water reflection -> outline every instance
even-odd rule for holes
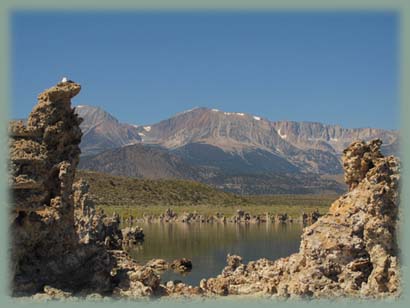
[[[218,224],[207,224],[195,223],[191,224],[181,223],[149,223],[141,225],[146,236],[145,241],[130,248],[130,255],[140,262],[144,263],[154,258],[161,258],[170,262],[175,259],[184,257],[192,260],[193,270],[183,276],[177,273],[170,271],[165,272],[161,277],[163,282],[169,280],[180,280],[186,283],[197,285],[202,278],[214,277],[219,274],[225,265],[226,257],[228,253],[241,255],[245,262],[265,257],[271,259],[277,259],[298,251],[302,229],[302,224]]]

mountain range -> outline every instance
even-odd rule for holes
[[[387,154],[398,154],[398,131],[373,128],[344,128],[340,126],[309,122],[279,121],[271,121],[263,117],[237,112],[226,112],[215,109],[197,108],[179,113],[160,122],[148,125],[133,125],[121,123],[114,117],[100,108],[89,106],[77,106],[76,111],[84,120],[81,126],[83,137],[80,146],[83,152],[80,162],[80,168],[120,175],[142,178],[175,178],[196,180],[230,192],[246,194],[295,193],[341,193],[346,188],[339,180],[342,169],[340,158],[343,150],[353,141],[380,138],[384,143],[383,151]]]

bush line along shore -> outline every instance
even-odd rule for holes
[[[219,190],[203,184],[191,181],[170,179],[164,180],[151,180],[117,176],[86,170],[77,170],[76,179],[83,179],[90,184],[90,197],[97,207],[103,210],[107,214],[118,213],[123,220],[130,217],[137,219],[150,217],[159,218],[164,215],[168,207],[180,217],[187,214],[201,215],[205,217],[220,216],[231,217],[237,214],[237,210],[242,210],[253,216],[263,216],[267,214],[271,216],[284,215],[296,219],[305,214],[310,215],[316,211],[322,215],[326,213],[331,203],[337,199],[339,195],[237,195]]]

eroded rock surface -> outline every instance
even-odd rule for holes
[[[299,253],[274,261],[262,259],[244,265],[238,256],[228,256],[228,265],[218,277],[201,281],[201,285],[205,293],[223,295],[233,294],[244,295],[274,295],[282,297],[298,296],[303,297],[323,297],[350,296],[371,297],[398,296],[400,288],[399,269],[397,251],[396,228],[399,200],[399,163],[395,157],[384,157],[380,152],[381,140],[375,140],[368,143],[356,141],[345,150],[343,158],[346,182],[350,187],[350,191],[334,202],[330,208],[329,212],[304,230]]]
[[[115,262],[103,247],[95,245],[82,245],[75,230],[74,217],[73,192],[72,188],[75,170],[78,163],[80,151],[79,146],[81,139],[80,120],[71,107],[71,98],[78,94],[81,88],[77,83],[60,83],[38,95],[38,102],[28,117],[27,126],[20,122],[11,122],[10,127],[10,182],[13,198],[11,209],[11,257],[12,292],[16,295],[43,291],[46,285],[64,290],[76,291],[91,288],[99,292],[111,290],[111,279],[110,272]]]
[[[177,259],[171,262],[170,267],[171,268],[175,271],[180,272],[184,272],[191,271],[192,269],[192,261],[186,258],[179,258],[181,259]]]
[[[122,228],[122,233],[124,244],[128,245],[132,245],[143,241],[145,236],[145,235],[142,228],[137,226],[133,227],[127,227],[123,229]]]
[[[88,191],[89,187],[88,183],[81,179],[73,184],[74,191],[75,223],[76,231],[80,239],[80,242],[85,244],[92,243],[103,244],[108,249],[122,249],[123,237],[120,227],[120,220],[119,216],[115,214],[110,218],[101,211],[97,211],[93,202],[89,196]]]
[[[65,82],[48,89],[38,96],[38,102],[30,114],[26,125],[21,121],[10,122],[10,147],[9,184],[14,198],[10,211],[11,250],[10,259],[12,280],[11,287],[13,295],[23,298],[30,297],[35,300],[46,300],[74,298],[79,297],[96,300],[103,299],[109,296],[133,298],[166,294],[166,288],[160,285],[159,277],[150,266],[143,266],[132,260],[122,248],[123,233],[120,227],[119,215],[107,216],[102,211],[97,211],[89,196],[87,183],[81,180],[73,183],[80,152],[81,131],[79,127],[81,120],[71,106],[71,98],[78,94],[81,88],[79,84]],[[127,241],[143,238],[142,229],[131,228],[125,233]]]

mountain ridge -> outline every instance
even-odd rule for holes
[[[80,168],[120,175],[144,178],[179,178],[199,181],[221,189],[237,193],[294,193],[295,191],[307,193],[330,189],[341,193],[344,187],[335,181],[331,180],[331,176],[343,173],[340,159],[343,149],[358,139],[368,140],[378,138],[383,139],[386,143],[384,148],[394,154],[398,149],[398,132],[374,128],[358,129],[343,128],[339,125],[330,125],[314,122],[279,121],[273,122],[263,117],[239,112],[228,112],[201,107],[187,110],[154,124],[134,126],[120,122],[110,115],[100,114],[102,110],[94,110],[95,114],[83,112],[85,107],[80,107],[79,115],[84,118],[83,127],[87,141],[80,163]],[[87,129],[96,125],[99,128],[95,144]]]
[[[209,160],[215,164],[205,164],[201,161],[197,162],[189,161],[182,155],[165,149],[159,146],[149,146],[141,144],[134,144],[115,149],[111,149],[95,155],[82,157],[79,163],[79,169],[107,173],[113,175],[155,180],[162,179],[180,179],[200,182],[224,191],[244,195],[277,194],[325,194],[334,193],[339,194],[345,191],[345,185],[333,179],[326,179],[317,174],[295,172],[291,173],[282,171],[256,170],[248,166],[244,166],[243,162],[233,157],[231,161]],[[232,164],[236,164],[236,168],[232,168]]]
[[[101,108],[87,105],[79,105],[75,107],[75,111],[83,120],[80,126],[83,133],[82,140],[80,146],[82,152],[89,155],[99,153],[105,150],[119,147],[137,142],[141,142],[141,138],[138,134],[136,127],[132,125],[124,123],[120,123],[115,117]]]

